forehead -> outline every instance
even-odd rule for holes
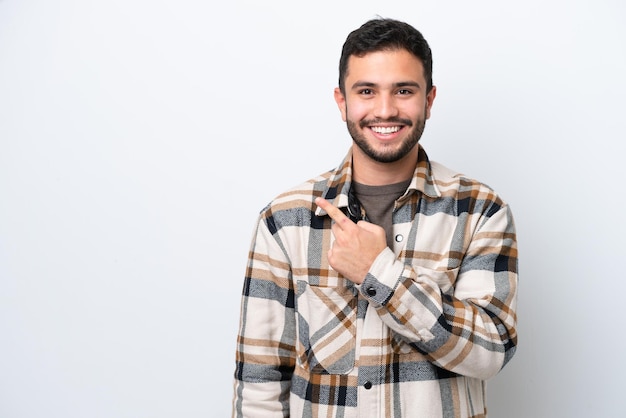
[[[394,49],[371,52],[360,56],[353,55],[349,57],[345,79],[348,86],[356,81],[368,81],[372,82],[388,80],[395,81],[413,81],[417,82],[421,85],[425,85],[424,67],[420,59],[405,49]]]

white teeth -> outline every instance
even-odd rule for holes
[[[381,134],[389,134],[394,133],[400,130],[400,126],[394,126],[392,127],[372,127],[371,129],[375,132]]]

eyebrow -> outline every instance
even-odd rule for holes
[[[403,81],[401,82],[397,82],[392,84],[393,89],[394,88],[411,87],[421,88],[420,84],[416,82],[412,81]],[[364,87],[375,87],[379,86],[376,83],[364,81],[356,81],[351,87],[351,89],[354,89]]]

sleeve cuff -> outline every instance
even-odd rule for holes
[[[375,260],[360,287],[361,293],[372,303],[379,305],[384,305],[389,301],[399,280],[404,269],[403,263],[397,261],[396,257],[390,248],[385,248],[378,256]]]

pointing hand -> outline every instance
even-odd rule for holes
[[[331,267],[348,279],[357,284],[362,283],[376,257],[387,247],[385,231],[379,226],[366,221],[359,221],[355,224],[339,209],[326,200],[318,197],[314,202],[333,219],[332,231],[335,240],[328,254],[328,260]]]

